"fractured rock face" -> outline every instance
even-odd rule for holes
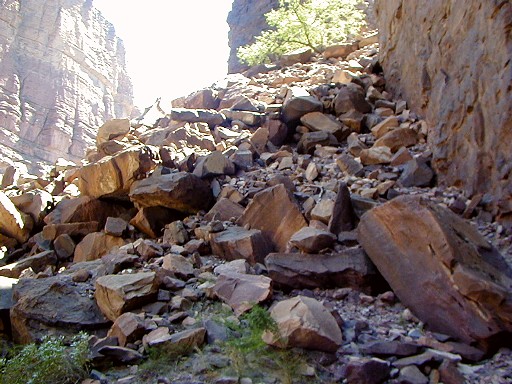
[[[32,168],[38,168],[38,162],[54,163],[60,156],[77,162],[83,157],[86,148],[95,143],[95,129],[107,120],[118,117],[129,117],[132,107],[132,85],[126,71],[124,45],[114,33],[113,27],[89,1],[76,2],[60,0],[42,3],[35,0],[23,1],[9,1],[0,8],[0,28],[3,32],[0,38],[0,83],[3,91],[0,97],[0,140],[5,150],[0,153],[0,162],[20,161]]]
[[[512,164],[512,152],[509,145],[512,140],[512,108],[511,99],[512,65],[510,54],[512,47],[512,38],[509,32],[512,7],[511,2],[468,0],[461,7],[457,1],[433,0],[420,7],[413,2],[392,0],[376,2],[376,13],[379,27],[380,59],[386,74],[387,84],[393,93],[407,101],[413,110],[425,116],[430,126],[428,140],[433,152],[433,165],[441,183],[460,186],[470,194],[488,193],[499,199],[509,200],[512,186],[511,167],[504,164]]]
[[[467,343],[478,343],[481,347],[489,349],[500,343],[499,335],[505,332],[512,332],[512,270],[501,256],[473,227],[446,208],[427,202],[416,196],[402,196],[368,212],[362,217],[358,229],[358,240],[400,300],[432,329],[458,338]]]
[[[335,352],[342,343],[342,333],[333,315],[318,301],[308,297],[298,296],[277,303],[271,309],[271,317],[276,321],[279,331],[279,335],[275,335],[267,330],[263,335],[263,340],[269,344],[284,348],[289,347],[294,347],[331,352]]]

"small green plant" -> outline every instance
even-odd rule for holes
[[[88,369],[88,337],[85,333],[81,333],[73,338],[69,346],[65,344],[64,337],[59,337],[45,336],[40,344],[28,344],[19,349],[10,351],[11,356],[0,360],[0,384],[46,384],[50,383],[55,384],[68,384],[77,383],[87,377]]]
[[[326,46],[345,41],[360,32],[365,23],[364,6],[362,0],[280,0],[278,8],[269,12],[265,15],[269,28],[256,37],[253,44],[240,47],[237,52],[239,60],[249,65],[254,65],[269,62],[285,53],[301,48],[308,47],[319,54]]]

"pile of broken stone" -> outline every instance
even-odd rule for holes
[[[143,120],[111,120],[99,128],[96,146],[89,151],[81,166],[60,160],[46,178],[20,174],[13,166],[4,172],[0,197],[0,260],[0,331],[18,343],[37,341],[45,334],[72,335],[83,329],[91,335],[91,353],[95,364],[135,365],[142,361],[150,348],[170,345],[188,354],[205,343],[212,344],[227,337],[207,314],[192,310],[197,303],[224,302],[236,318],[258,304],[268,308],[280,331],[280,339],[267,334],[264,341],[279,348],[302,348],[327,354],[312,371],[328,380],[355,383],[420,383],[507,382],[512,376],[511,364],[498,364],[511,355],[506,348],[512,328],[512,269],[497,249],[482,236],[472,222],[493,222],[480,195],[469,199],[456,189],[436,187],[427,143],[428,125],[385,91],[385,81],[376,58],[377,45],[371,40],[329,47],[321,57],[302,52],[285,56],[285,65],[258,66],[173,102],[173,107],[153,124]],[[488,233],[503,240],[507,233],[492,223],[486,226]],[[200,372],[187,379],[201,380]]]

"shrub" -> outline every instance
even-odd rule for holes
[[[0,384],[46,384],[50,383],[55,384],[66,384],[77,383],[87,377],[88,349],[88,335],[81,333],[73,338],[70,345],[66,347],[63,337],[57,337],[45,336],[40,344],[29,344],[16,351],[11,351],[12,357],[5,359],[0,359]]]
[[[264,31],[256,37],[254,43],[239,48],[237,52],[239,59],[250,66],[271,61],[282,54],[304,47],[308,47],[317,52],[321,52],[326,46],[345,41],[360,31],[365,22],[363,0],[279,0],[279,7],[269,12],[265,16],[270,29]]]

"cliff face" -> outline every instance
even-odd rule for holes
[[[16,161],[24,162],[32,169],[42,162],[53,162],[60,156],[77,162],[83,157],[86,147],[93,144],[98,127],[107,119],[128,116],[132,108],[132,86],[125,67],[125,52],[122,42],[115,34],[114,28],[92,5],[92,0],[0,0],[0,142],[4,147],[0,154],[0,165]]]
[[[258,35],[262,30],[269,28],[264,15],[278,6],[279,0],[234,0],[232,7],[227,20],[230,30],[228,35],[230,51],[230,55],[228,63],[228,72],[233,73],[240,72],[248,67],[240,63],[237,57],[237,48],[254,42],[254,37]]]
[[[381,61],[385,70],[388,85],[397,95],[407,100],[412,108],[425,116],[431,128],[429,139],[434,156],[433,162],[441,183],[462,187],[470,194],[487,193],[494,198],[494,203],[501,212],[512,212],[512,153],[510,146],[512,134],[512,65],[510,60],[512,49],[512,4],[508,1],[489,0],[484,2],[476,0],[432,0],[419,6],[414,2],[399,0],[379,0],[377,4],[377,16],[379,25]]]

